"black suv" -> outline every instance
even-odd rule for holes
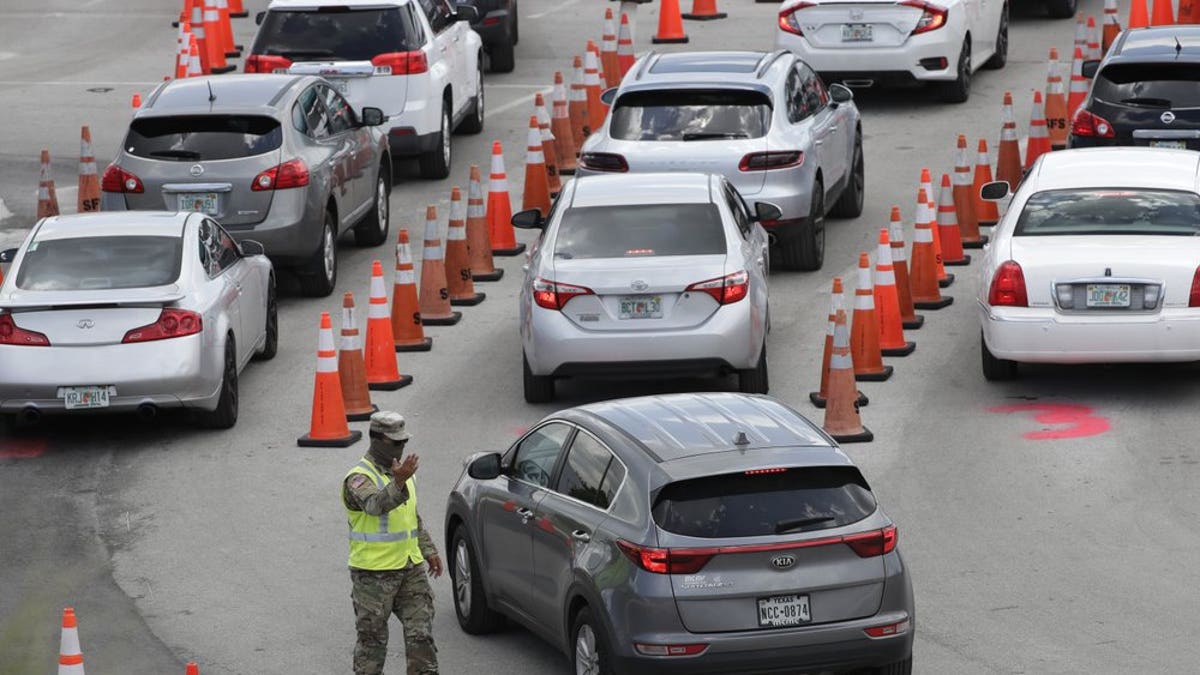
[[[1118,37],[1102,61],[1088,61],[1083,64],[1084,74],[1093,76],[1093,82],[1087,97],[1073,116],[1068,147],[1127,146],[1147,146],[1200,150],[1200,26],[1173,25],[1123,31]]]
[[[519,40],[519,29],[517,0],[458,0],[456,4],[472,6],[478,10],[479,19],[469,25],[482,38],[484,49],[488,56],[489,67],[492,72],[511,72],[515,66],[515,46]]]

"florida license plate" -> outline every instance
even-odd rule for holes
[[[864,42],[873,40],[873,28],[871,24],[843,24],[842,29],[842,42]]]
[[[1088,284],[1086,288],[1087,293],[1086,302],[1086,307],[1103,308],[1124,308],[1130,306],[1130,284]]]
[[[212,216],[216,216],[218,209],[218,197],[217,193],[182,193],[177,196],[178,200],[178,210],[182,212],[200,212]]]
[[[1149,145],[1152,147],[1156,147],[1180,149],[1186,149],[1187,147],[1186,141],[1182,140],[1150,140]]]
[[[108,408],[110,399],[110,387],[104,386],[80,386],[78,387],[61,387],[59,393],[64,400],[65,409],[69,410],[98,408]]]
[[[641,295],[643,296],[624,296],[620,298],[619,315],[620,319],[653,319],[662,317],[662,305],[661,296]]]
[[[784,595],[757,599],[759,627],[782,627],[798,625],[811,621],[808,595]]]

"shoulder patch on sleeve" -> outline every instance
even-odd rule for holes
[[[356,474],[351,480],[351,488],[358,488],[362,486],[368,479],[368,477],[362,474]]]

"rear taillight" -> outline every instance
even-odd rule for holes
[[[766,151],[747,154],[739,162],[739,170],[744,172],[788,168],[803,165],[804,155],[802,151]]]
[[[586,152],[579,155],[579,164],[589,170],[607,172],[627,172],[629,168],[625,158],[621,155],[613,153],[591,152]]]
[[[1115,138],[1115,132],[1111,124],[1107,120],[1080,107],[1075,114],[1072,120],[1071,134],[1078,137],[1109,138]]]
[[[538,277],[533,283],[533,297],[537,305],[544,308],[554,310],[561,310],[571,298],[583,295],[592,295],[593,291],[588,288],[571,284],[559,283]]]
[[[491,17],[483,18],[482,25],[487,26],[492,26],[500,24],[502,19],[498,16]]]
[[[292,61],[282,56],[266,55],[250,55],[246,60],[244,66],[244,72],[249,73],[269,74],[276,73],[286,73],[292,64]]]
[[[41,333],[23,329],[17,326],[11,314],[5,313],[0,313],[0,344],[18,346],[51,346],[47,336]]]
[[[293,188],[307,186],[309,182],[309,173],[306,165],[302,160],[297,158],[263,171],[254,178],[251,187],[252,191],[263,191]]]
[[[1025,281],[1022,268],[1017,262],[1010,260],[1001,264],[995,273],[990,286],[988,299],[989,305],[996,306],[1028,307],[1028,301]]]
[[[947,21],[948,9],[920,0],[908,0],[897,4],[919,9],[923,12],[911,34],[915,35],[935,30],[944,26]]]
[[[911,622],[909,618],[899,622],[866,628],[864,631],[870,638],[883,638],[906,634],[911,629]]]
[[[778,19],[778,25],[780,30],[800,36],[804,35],[803,34],[797,14],[800,10],[810,7],[815,6],[813,3],[805,2],[786,8],[779,12]]]
[[[1194,274],[1190,290],[1189,301],[1188,307],[1200,307],[1200,267],[1198,267]]]
[[[769,468],[749,470],[743,471],[744,475],[753,475],[772,474],[785,472],[789,469],[782,467],[777,468]]]
[[[674,550],[642,546],[618,539],[617,545],[626,556],[645,571],[660,574],[694,574],[704,567],[713,556],[717,553],[717,549],[700,549]]]
[[[694,656],[702,653],[707,650],[708,645],[703,643],[695,644],[653,644],[635,643],[635,649],[641,654],[649,656]]]
[[[114,164],[110,164],[105,170],[102,176],[101,183],[101,191],[112,193],[144,193],[144,187],[140,179],[135,175],[122,169]]]
[[[718,278],[695,283],[687,287],[686,291],[695,291],[707,293],[713,297],[719,304],[723,305],[735,303],[745,298],[748,293],[748,273],[743,270]]]
[[[201,315],[195,312],[180,309],[164,308],[156,322],[128,331],[123,338],[122,343],[132,343],[145,342],[180,337],[200,333],[202,329],[202,322]]]
[[[424,73],[428,71],[428,61],[424,52],[418,50],[414,51],[383,53],[371,59],[376,75],[390,75],[394,76]]]
[[[883,529],[844,537],[843,542],[849,546],[858,556],[865,558],[881,556],[894,550],[897,542],[897,528],[893,525],[889,525]]]

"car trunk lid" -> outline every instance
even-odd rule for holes
[[[891,0],[858,0],[854,2],[837,2],[803,6],[794,13],[804,35],[813,46],[826,49],[860,49],[879,47],[896,47],[904,44],[917,26],[925,11],[915,3],[911,5]]]

